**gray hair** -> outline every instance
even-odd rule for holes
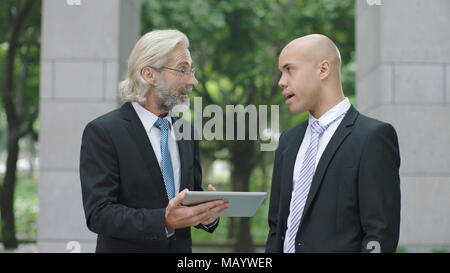
[[[185,48],[189,48],[189,40],[185,34],[175,29],[171,29],[167,30],[155,30],[147,33],[140,38],[135,45],[128,59],[128,71],[125,79],[119,83],[119,91],[123,102],[135,102],[145,103],[146,99],[146,95],[149,89],[149,84],[141,77],[141,70],[145,67],[150,66],[156,69],[162,68],[168,61],[168,55],[177,44],[181,43]]]

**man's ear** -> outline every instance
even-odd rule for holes
[[[151,85],[154,85],[156,81],[156,71],[150,67],[144,67],[141,71],[141,76],[145,81]]]
[[[320,79],[324,79],[330,74],[331,70],[331,65],[329,61],[327,60],[323,60],[320,64],[320,68],[319,66],[320,72]]]

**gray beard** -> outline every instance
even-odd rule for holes
[[[155,89],[155,93],[157,101],[157,104],[163,108],[167,111],[171,111],[175,106],[180,105],[189,109],[190,104],[189,95],[184,100],[180,97],[181,93],[188,94],[192,89],[192,87],[182,90],[171,90],[167,89],[164,81],[162,77],[159,77],[154,85]]]

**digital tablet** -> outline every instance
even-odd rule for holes
[[[213,192],[203,191],[188,191],[185,195],[182,202],[183,205],[194,205],[210,201],[215,200],[223,199],[224,201],[229,202],[229,208],[223,212],[216,216],[241,217],[249,217],[253,216],[256,211],[262,203],[264,199],[267,194],[266,192],[225,192],[217,191]]]

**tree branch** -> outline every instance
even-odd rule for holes
[[[30,51],[30,46],[27,46],[25,55],[21,57],[22,63],[22,68],[19,73],[18,78],[17,91],[16,100],[16,104],[17,118],[19,122],[21,122],[23,118],[24,114],[24,90],[26,83],[27,75],[28,73],[29,59],[28,55]]]
[[[12,125],[17,123],[18,117],[14,105],[12,97],[12,91],[14,71],[14,60],[18,46],[18,37],[25,19],[29,13],[34,2],[33,0],[27,0],[23,7],[19,12],[17,18],[12,20],[11,35],[9,41],[9,45],[6,56],[5,67],[4,71],[5,75],[2,95],[3,95],[2,101],[4,106],[8,121],[8,124]]]
[[[37,117],[39,112],[37,108],[31,115],[27,122],[26,127],[19,131],[19,132],[17,136],[19,139],[28,134],[33,133],[33,124]]]

